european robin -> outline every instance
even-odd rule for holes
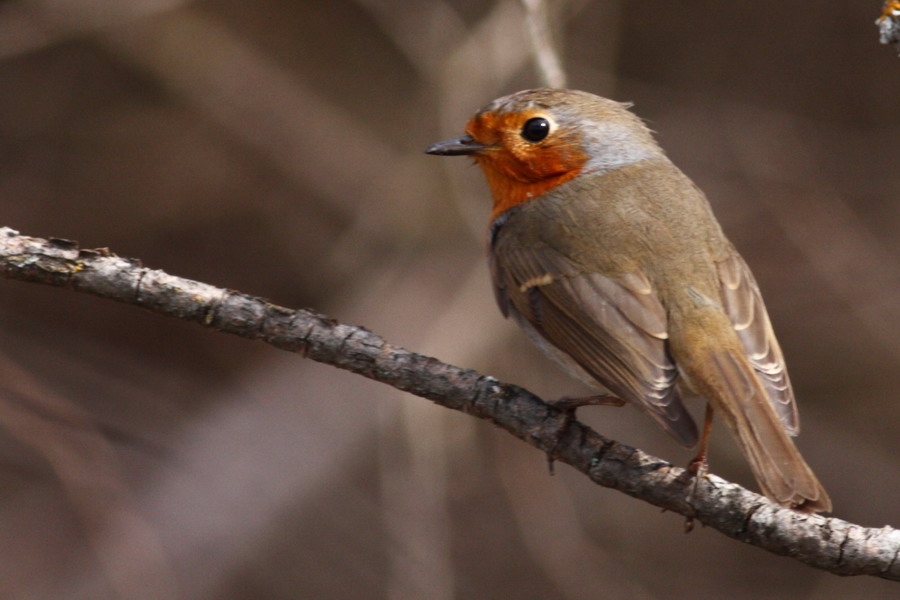
[[[746,263],[725,236],[702,191],[668,159],[643,122],[624,105],[583,91],[535,88],[491,101],[470,119],[462,137],[437,143],[426,151],[433,155],[470,155],[483,171],[494,199],[488,237],[490,271],[497,302],[504,316],[511,316],[537,345],[577,376],[611,398],[637,405],[686,447],[698,443],[697,427],[682,400],[701,396],[707,400],[706,420],[695,465],[705,468],[706,444],[714,413],[719,413],[740,445],[764,494],[779,504],[806,511],[831,511],[830,499],[790,438],[798,433],[798,413],[788,374],[757,284]]]

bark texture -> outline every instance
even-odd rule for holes
[[[726,535],[777,554],[791,556],[811,566],[842,575],[870,575],[900,581],[900,532],[891,527],[868,528],[834,518],[800,513],[779,507],[765,498],[713,475],[700,481],[692,498],[693,482],[681,468],[603,436],[523,389],[394,345],[362,327],[346,325],[309,310],[294,310],[274,305],[261,298],[178,277],[142,266],[139,260],[122,258],[105,249],[83,250],[72,240],[30,238],[8,228],[0,228],[0,264],[6,278],[64,287],[129,304],[250,339],[261,340],[276,347],[359,374],[445,406],[490,421],[548,455],[552,459],[569,464],[596,483],[698,521]]]

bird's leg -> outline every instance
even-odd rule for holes
[[[714,412],[711,404],[707,403],[705,414],[704,423],[699,442],[698,452],[694,459],[693,458],[686,469],[696,477],[705,477],[708,472],[708,444],[712,426]]]
[[[693,480],[690,493],[687,502],[692,503],[697,493],[699,481],[708,474],[708,444],[712,426],[714,412],[711,404],[707,403],[705,414],[704,423],[699,442],[698,454],[692,459],[688,465],[687,470],[693,476]],[[688,533],[693,530],[694,517],[688,517],[685,523],[685,532]]]

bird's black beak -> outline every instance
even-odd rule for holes
[[[467,135],[462,137],[439,142],[431,146],[424,151],[428,154],[448,156],[477,154],[490,146],[479,143],[470,136]]]

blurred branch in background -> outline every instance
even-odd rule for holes
[[[0,267],[7,278],[69,288],[132,305],[272,345],[347,370],[431,400],[443,406],[490,421],[537,448],[587,475],[592,481],[701,522],[729,536],[778,554],[788,555],[814,567],[845,575],[867,574],[900,581],[900,532],[888,526],[880,529],[866,528],[836,519],[786,510],[736,485],[714,476],[694,482],[683,469],[597,434],[565,412],[552,407],[521,388],[392,345],[365,329],[348,326],[309,311],[292,311],[252,297],[142,267],[137,261],[121,259],[104,250],[81,250],[67,240],[30,238],[0,227]]]
[[[108,585],[116,596],[136,600],[166,600],[176,597],[175,577],[156,531],[138,511],[118,461],[116,450],[105,434],[84,410],[41,383],[41,374],[31,373],[0,353],[0,412],[5,430],[40,454],[51,466],[66,496],[87,534],[93,556],[83,556],[75,568],[83,569],[94,560],[98,562]],[[59,583],[48,579],[45,583],[53,595],[66,598],[67,590],[52,588]],[[20,596],[14,589],[4,595],[12,599]]]
[[[191,0],[95,0],[91,2],[60,2],[56,0],[27,0],[18,2],[4,2],[0,7],[0,57],[7,57],[43,49],[51,45],[68,41],[80,35],[94,33],[124,25],[178,8],[183,5],[189,4]]]
[[[549,4],[544,0],[522,0],[526,13],[527,28],[536,65],[542,87],[566,88],[566,76],[558,52],[557,48],[553,42]],[[554,3],[554,8],[559,10],[558,3]]]

